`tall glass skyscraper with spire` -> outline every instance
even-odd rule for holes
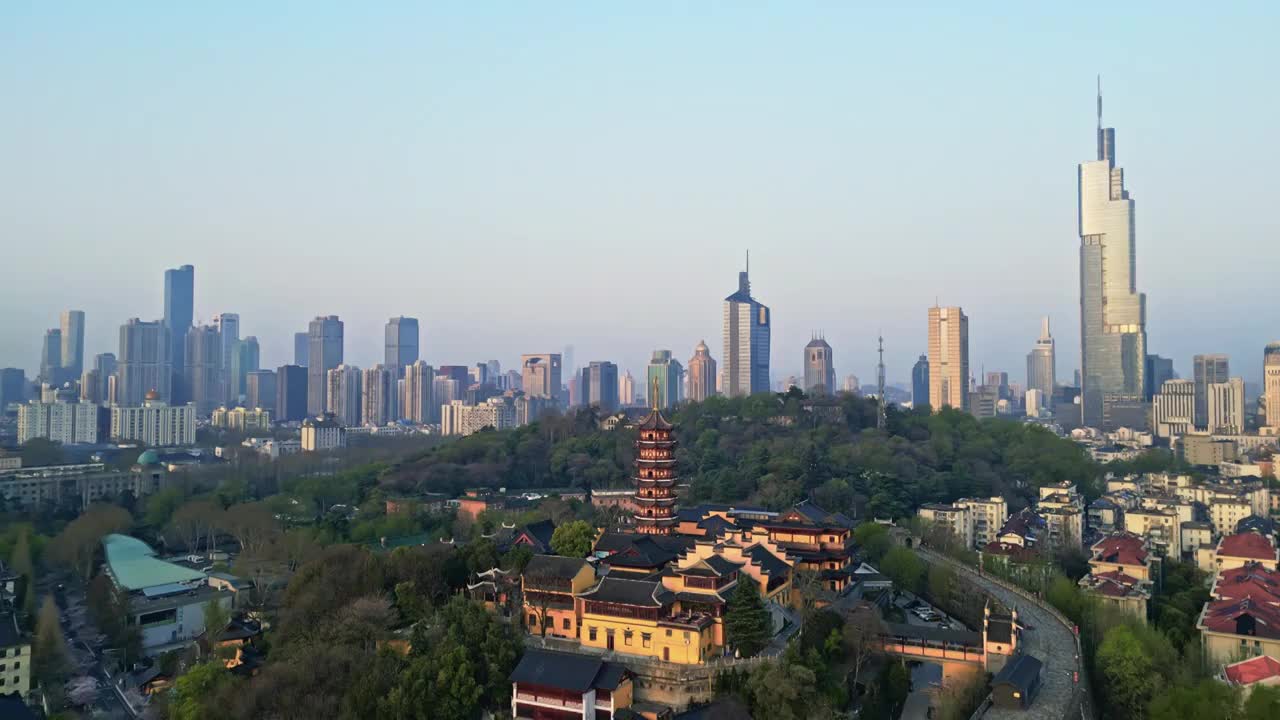
[[[739,273],[739,286],[736,292],[725,298],[723,306],[723,341],[722,390],[724,394],[731,397],[770,391],[770,352],[771,320],[769,308],[752,297],[750,293],[749,266],[747,270]]]
[[[1115,129],[1102,127],[1102,96],[1098,92],[1097,160],[1078,164],[1078,218],[1080,245],[1082,384],[1082,423],[1087,426],[1106,429],[1135,425],[1146,412],[1143,402],[1146,343],[1144,294],[1137,292],[1134,202],[1124,186],[1124,171],[1115,164]]]

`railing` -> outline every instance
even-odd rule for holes
[[[545,696],[522,692],[517,692],[516,697],[517,701],[531,702],[540,704],[581,710],[583,706],[581,701],[570,700],[553,696]]]

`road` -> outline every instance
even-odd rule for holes
[[[103,663],[102,649],[105,639],[93,625],[88,616],[84,595],[83,585],[75,578],[65,575],[50,575],[38,581],[37,590],[38,596],[52,595],[59,609],[61,626],[70,657],[73,677],[91,677],[97,682],[98,692],[91,706],[93,717],[108,720],[128,720],[135,717],[115,688],[112,677]]]
[[[1019,622],[1025,629],[1021,637],[1023,651],[1044,663],[1042,674],[1043,684],[1031,707],[1025,711],[989,708],[983,716],[992,720],[1063,720],[1071,710],[1075,686],[1074,673],[1079,669],[1074,633],[1046,609],[967,566],[927,550],[918,548],[919,553],[930,562],[947,564],[960,572],[986,592],[1007,606],[1018,610]],[[1080,715],[1083,719],[1089,717],[1082,711]]]

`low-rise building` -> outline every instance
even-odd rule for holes
[[[1207,548],[1212,549],[1213,544],[1213,527],[1211,523],[1204,521],[1181,522],[1181,545],[1184,558],[1198,558],[1201,548]]]
[[[1280,685],[1280,660],[1265,655],[1261,655],[1225,665],[1219,679],[1232,687],[1241,688],[1246,695],[1255,687],[1260,685],[1271,686]]]
[[[447,436],[466,436],[488,428],[499,430],[517,427],[516,408],[509,398],[501,397],[493,397],[480,404],[470,405],[461,400],[455,400],[441,407],[441,434]]]
[[[1280,659],[1280,573],[1255,562],[1240,567],[1219,571],[1210,593],[1210,599],[1205,605],[1197,622],[1206,656],[1212,664],[1226,663],[1249,657],[1262,655]]]
[[[262,408],[249,409],[244,407],[237,407],[229,410],[225,407],[220,407],[212,412],[210,423],[212,427],[222,427],[242,432],[270,430],[272,422],[271,412]]]
[[[582,644],[601,650],[650,657],[677,664],[701,664],[717,654],[715,618],[701,609],[685,608],[683,600],[657,580],[635,580],[606,576],[594,587],[578,596],[582,606]]]
[[[944,528],[949,531],[964,548],[969,549],[974,547],[971,516],[968,507],[948,504],[934,503],[925,503],[918,508],[917,515],[922,519],[932,523],[937,527]]]
[[[32,660],[30,639],[23,633],[18,625],[15,612],[2,612],[0,616],[0,695],[16,694],[25,698],[31,690],[31,670]]]
[[[566,720],[577,718],[584,720],[613,720],[624,716],[621,712],[631,707],[634,695],[632,674],[625,666],[592,656],[537,649],[527,649],[509,678],[512,683],[511,703],[512,717],[521,719]],[[638,717],[634,713],[626,717]]]
[[[190,403],[179,406],[170,406],[158,400],[155,392],[147,393],[147,399],[143,406],[115,406],[111,407],[110,438],[117,441],[134,441],[155,447],[168,447],[194,445],[196,441],[195,405]]]
[[[301,429],[301,449],[306,452],[326,451],[346,447],[346,438],[345,429],[330,413],[318,418],[308,418],[303,421]]]
[[[1145,622],[1156,574],[1153,570],[1153,557],[1148,551],[1148,541],[1140,536],[1127,533],[1117,533],[1103,538],[1091,546],[1090,573],[1080,580],[1080,587],[1105,604],[1110,604]]]
[[[573,558],[548,555],[536,555],[531,558],[522,575],[521,582],[526,627],[531,634],[549,635],[567,638],[577,638],[579,633],[579,617],[574,597],[596,584],[596,574],[592,565],[582,558]]]
[[[1150,543],[1151,548],[1164,557],[1176,559],[1181,557],[1181,522],[1176,511],[1162,509],[1133,508],[1124,514],[1124,531],[1145,537]]]
[[[157,453],[149,450],[140,455],[137,463],[128,470],[109,469],[104,463],[43,466],[0,470],[0,495],[6,502],[25,508],[33,508],[45,505],[82,510],[98,500],[117,501],[126,490],[135,498],[140,499],[163,488],[167,480],[167,470],[159,463]]]
[[[1270,570],[1276,570],[1280,561],[1277,548],[1271,537],[1255,532],[1243,532],[1221,537],[1215,547],[1200,547],[1196,556],[1198,568],[1206,572],[1212,573],[1236,568],[1251,564],[1258,564]]]
[[[997,540],[998,531],[1003,525],[1008,517],[1008,505],[1005,499],[1001,497],[992,497],[988,498],[962,498],[956,501],[953,505],[968,508],[972,524],[970,533],[975,547],[981,547]]]
[[[66,445],[77,444],[94,444],[104,441],[108,433],[110,416],[106,408],[93,403],[83,402],[53,402],[47,403],[34,401],[18,406],[18,419],[17,438],[19,445],[40,437]]]

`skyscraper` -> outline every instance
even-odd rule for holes
[[[521,356],[523,391],[531,398],[541,398],[557,404],[562,404],[561,396],[562,378],[561,354],[526,354]]]
[[[944,307],[934,306],[929,309],[928,317],[929,365],[929,403],[935,413],[946,406],[961,410],[969,410],[969,372],[968,319],[960,307]]]
[[[633,405],[635,401],[634,379],[628,369],[619,380],[619,403],[621,407],[629,407]]]
[[[832,349],[824,338],[816,337],[807,344],[804,350],[804,389],[806,393],[815,394],[834,394],[836,389]]]
[[[42,346],[40,369],[40,381],[54,386],[60,385],[62,361],[62,337],[60,328],[54,328],[46,331]]]
[[[187,331],[184,353],[186,364],[184,375],[184,386],[189,394],[189,400],[195,404],[197,416],[208,416],[217,408],[225,403],[227,394],[224,385],[225,376],[222,366],[222,354],[223,344],[218,330],[215,326],[207,325],[192,328]]]
[[[326,411],[332,413],[340,424],[346,427],[360,426],[362,418],[362,374],[360,368],[345,364],[341,364],[326,373]]]
[[[327,404],[328,392],[327,372],[343,363],[343,341],[344,323],[335,315],[329,316],[318,316],[309,324],[308,339],[308,394],[307,411],[309,415],[318,416],[327,411],[334,412]]]
[[[163,325],[169,329],[170,345],[169,357],[175,375],[182,376],[185,366],[185,338],[194,321],[194,269],[192,265],[184,265],[177,268],[166,270],[164,274],[164,310]],[[187,396],[179,389],[178,401],[185,402]]]
[[[723,306],[723,319],[722,390],[725,395],[732,397],[770,391],[770,346],[771,320],[769,308],[753,298],[750,293],[749,264],[747,269],[739,273],[739,286],[736,292],[725,298]]]
[[[417,319],[400,316],[389,319],[385,326],[384,364],[393,370],[398,377],[402,377],[406,367],[418,361],[419,357],[419,324]]]
[[[301,367],[307,367],[309,360],[309,332],[299,332],[294,334],[294,365]]]
[[[232,353],[232,364],[228,376],[232,387],[227,390],[228,402],[228,407],[238,403],[240,398],[246,394],[246,381],[249,373],[260,369],[260,346],[256,336],[249,336],[237,342]]]
[[[1244,433],[1244,386],[1242,378],[1233,377],[1221,382],[1209,383],[1207,387],[1207,426],[1209,431],[1214,433],[1235,434]]]
[[[695,348],[695,352],[688,364],[688,399],[695,402],[701,402],[716,394],[716,380],[717,372],[716,361],[710,356],[708,346],[701,340]]]
[[[9,404],[25,402],[27,381],[23,370],[19,368],[0,368],[0,413],[6,408]]]
[[[404,385],[402,414],[404,418],[416,423],[425,424],[432,422],[433,409],[439,410],[433,400],[433,382],[435,378],[434,368],[423,361],[419,360],[404,369]]]
[[[1266,415],[1265,422],[1268,427],[1280,428],[1280,342],[1274,342],[1267,345],[1264,350],[1264,395]]]
[[[380,364],[364,370],[361,386],[362,408],[361,418],[364,425],[377,427],[385,425],[395,420],[396,397],[398,393],[398,378],[394,368]]]
[[[69,310],[63,312],[61,316],[61,365],[64,370],[62,381],[79,378],[84,370],[84,336],[85,312],[77,310]]]
[[[1185,435],[1195,428],[1193,422],[1195,403],[1195,392],[1194,383],[1189,380],[1170,379],[1162,383],[1159,392],[1153,395],[1152,430],[1157,437],[1168,438]]]
[[[930,385],[930,367],[927,355],[921,355],[913,366],[912,373],[912,399],[913,407],[920,407],[929,403]]]
[[[1052,397],[1056,378],[1056,356],[1055,343],[1050,331],[1049,317],[1043,317],[1041,325],[1041,333],[1033,348],[1027,356],[1027,389],[1035,389],[1041,391],[1043,398],[1048,399]]]
[[[615,412],[618,408],[618,369],[615,363],[604,361],[591,361],[588,366],[582,369],[581,376],[582,387],[580,393],[584,405],[597,407],[603,412]]]
[[[1194,421],[1197,428],[1202,429],[1209,428],[1208,412],[1209,402],[1208,386],[1215,383],[1227,382],[1230,376],[1228,356],[1223,354],[1203,354],[1193,356],[1193,372],[1195,387],[1195,416]]]
[[[221,313],[213,316],[213,324],[218,330],[222,344],[222,356],[223,388],[227,396],[223,399],[229,406],[233,406],[239,395],[239,386],[233,375],[233,369],[235,365],[235,354],[240,341],[239,315],[235,313]]]
[[[654,351],[647,369],[648,402],[651,408],[662,409],[673,407],[681,401],[681,395],[683,368],[679,362],[674,359],[670,350],[661,349]]]
[[[1146,357],[1146,364],[1144,376],[1145,396],[1149,401],[1162,387],[1165,381],[1175,379],[1172,359],[1149,354]]]
[[[244,407],[251,409],[261,408],[270,412],[273,419],[280,421],[279,412],[277,408],[278,397],[276,372],[271,370],[254,370],[247,373]]]
[[[172,346],[168,327],[161,321],[144,322],[132,317],[126,324],[121,326],[118,359],[116,403],[125,406],[141,406],[146,398],[147,393],[154,390],[160,401],[167,401],[172,395],[173,371],[170,360]]]
[[[304,420],[307,416],[308,392],[308,375],[307,368],[296,365],[286,365],[278,367],[276,373],[277,398],[276,402],[277,412],[276,418],[278,422],[291,422]]]
[[[1146,345],[1145,314],[1145,295],[1136,291],[1136,256],[1134,226],[1134,203],[1124,185],[1123,169],[1115,166],[1115,129],[1102,127],[1102,97],[1098,93],[1097,160],[1078,165],[1078,219],[1080,242],[1081,336],[1082,358],[1082,423],[1087,426],[1110,430],[1118,427],[1117,420],[1126,413],[1109,411],[1108,404],[1128,408],[1143,405]]]

